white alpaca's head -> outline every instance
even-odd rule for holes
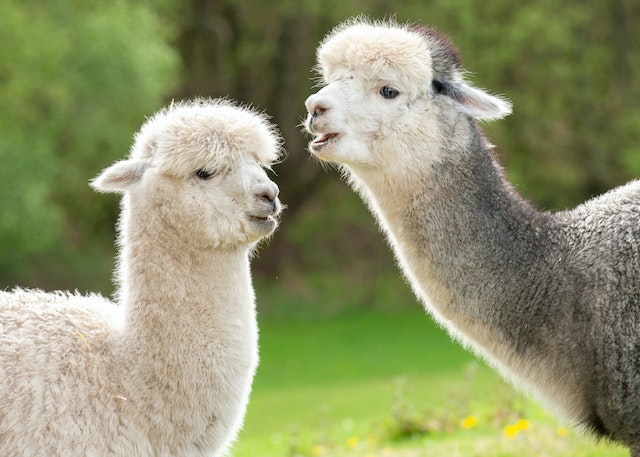
[[[502,118],[511,112],[510,103],[470,86],[464,79],[464,70],[457,50],[448,39],[433,29],[424,26],[400,25],[392,21],[372,23],[360,17],[337,26],[321,43],[317,51],[318,71],[322,77],[324,87],[306,100],[308,114],[305,124],[307,130],[316,136],[309,146],[311,152],[321,159],[351,166],[384,167],[399,159],[389,155],[389,151],[411,150],[412,143],[426,149],[441,142],[443,134],[438,127],[439,118],[456,116],[460,113],[478,119],[488,120]]]
[[[280,138],[275,128],[264,115],[226,100],[199,99],[195,101],[178,103],[162,110],[147,121],[136,135],[129,158],[118,162],[106,169],[92,181],[92,186],[99,191],[124,193],[133,211],[145,211],[144,215],[132,214],[131,217],[152,218],[161,227],[197,247],[206,248],[251,244],[275,231],[281,207],[278,197],[278,187],[268,177],[266,171],[280,156]]]

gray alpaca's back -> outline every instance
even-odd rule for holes
[[[592,394],[595,410],[591,425],[599,431],[612,433],[615,437],[628,442],[640,442],[640,182],[635,181],[588,202],[571,211],[558,214],[558,218],[564,221],[567,227],[569,250],[572,254],[569,265],[586,279],[585,291],[575,290],[576,294],[583,293],[584,303],[581,310],[586,316],[588,344],[593,347],[594,359],[592,364],[582,367],[583,373],[594,372],[596,376]]]

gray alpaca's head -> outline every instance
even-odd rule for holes
[[[511,108],[508,102],[471,86],[465,81],[459,53],[450,40],[432,28],[388,22],[372,23],[360,18],[338,25],[323,41],[317,50],[318,71],[322,77],[324,87],[305,101],[308,113],[305,126],[316,137],[309,145],[310,151],[320,159],[358,167],[384,167],[399,160],[388,151],[409,151],[417,148],[430,149],[436,154],[443,134],[438,126],[444,116],[450,118],[461,113],[476,119],[498,119],[510,114]]]

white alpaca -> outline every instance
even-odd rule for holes
[[[359,19],[338,26],[321,44],[316,55],[325,86],[306,101],[308,131],[316,135],[309,148],[320,159],[339,163],[348,179],[374,212],[416,294],[435,318],[457,338],[496,366],[503,374],[573,423],[631,446],[633,457],[640,457],[640,182],[635,181],[587,202],[573,210],[555,213],[537,211],[517,194],[504,177],[476,120],[502,118],[510,113],[509,103],[470,86],[465,80],[459,55],[448,39],[429,27],[369,22]]]
[[[91,183],[99,191],[124,193],[119,230],[118,300],[116,305],[99,296],[20,290],[0,293],[0,456],[219,456],[226,451],[242,424],[258,356],[254,294],[250,274],[249,256],[256,243],[273,232],[281,207],[277,187],[264,172],[280,155],[280,139],[265,116],[221,99],[181,103],[163,110],[147,121],[138,133],[129,158],[113,164]]]

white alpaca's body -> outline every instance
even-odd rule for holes
[[[151,118],[137,136],[130,159],[116,163],[93,182],[98,190],[124,192],[120,229],[120,243],[118,304],[98,296],[18,290],[0,294],[0,455],[25,456],[220,456],[227,450],[242,425],[258,357],[258,337],[249,256],[256,243],[274,230],[280,206],[277,187],[268,179],[262,167],[269,167],[279,154],[278,138],[264,117],[225,101],[205,100],[177,105]]]
[[[475,119],[498,119],[512,112],[509,103],[470,86],[465,80],[459,54],[448,38],[427,27],[351,20],[339,26],[319,45],[317,63],[326,85],[307,99],[307,130],[316,135],[309,150],[322,160],[338,163],[352,186],[359,192],[384,230],[402,269],[427,310],[455,337],[500,370],[502,374],[564,418],[601,436],[613,438],[630,446],[634,457],[640,457],[640,233],[640,181],[631,182],[570,210],[556,213],[538,211],[519,196],[506,179]]]

